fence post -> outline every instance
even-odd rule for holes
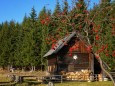
[[[61,74],[61,84],[63,80],[63,76]]]

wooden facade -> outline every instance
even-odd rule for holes
[[[64,43],[64,46],[56,53],[50,54],[52,55],[47,56],[48,64],[48,68],[47,68],[49,73],[52,74],[62,74],[62,72],[66,73],[66,74],[70,72],[78,73],[79,71],[79,73],[82,72],[88,72],[86,73],[88,77],[90,73],[94,73],[92,74],[97,73],[97,72],[95,72],[95,67],[100,65],[97,63],[99,62],[94,61],[94,55],[88,52],[87,49],[85,42],[74,35],[68,42],[67,41],[65,45]],[[75,59],[74,56],[77,56]],[[101,72],[98,72],[98,74],[99,73]],[[87,77],[86,79],[88,79]]]

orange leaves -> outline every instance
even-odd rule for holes
[[[95,38],[97,40],[101,39],[100,38],[99,35],[96,35]]]
[[[107,55],[108,51],[106,49],[108,48],[108,44],[106,44],[99,47],[98,45],[99,48],[96,53],[98,53],[98,54],[102,52],[105,52]]]
[[[95,36],[96,41],[97,40],[101,39],[100,38],[98,34],[99,30],[94,28],[92,29],[93,33],[97,34]]]
[[[55,50],[56,46],[53,42],[51,49]]]
[[[72,56],[72,53],[70,53],[69,56]]]
[[[98,55],[95,56],[98,60],[99,56]]]
[[[82,25],[78,25],[80,26],[77,28],[82,29]]]
[[[95,25],[95,23],[91,24],[93,25],[92,31],[94,35],[95,34],[98,35],[101,31],[100,27],[101,29],[101,26],[99,25]],[[99,39],[99,35],[98,37],[95,39]]]
[[[52,43],[56,43],[56,40],[54,39],[53,38]]]
[[[80,8],[82,7],[82,4],[77,4],[77,7]]]
[[[87,10],[82,11],[87,14],[89,14],[89,11]]]
[[[79,46],[78,42],[77,44],[73,45],[75,46],[70,47],[69,52],[71,52],[77,50],[78,50]]]
[[[87,46],[87,49],[86,50],[90,53],[92,50],[92,46],[91,45]]]
[[[98,30],[93,28],[92,30],[94,33],[98,33]]]
[[[108,48],[108,47],[107,43],[106,45],[102,45],[101,50],[104,50]]]
[[[115,57],[115,49],[112,53],[112,56]]]
[[[73,50],[73,48],[71,48],[70,47],[69,52],[72,52]]]
[[[57,31],[62,31],[62,29],[60,28],[58,28]]]
[[[63,23],[67,23],[67,21],[68,20],[64,19],[60,21]]]
[[[41,24],[44,25],[45,24],[45,20],[41,20]]]
[[[69,48],[69,56],[72,56],[72,52],[76,50],[78,50],[79,46],[78,42],[77,44],[76,44],[73,46]]]
[[[109,53],[106,53],[106,56],[109,56]]]
[[[113,26],[112,31],[112,35],[115,36],[115,28]]]
[[[50,17],[47,16],[47,17],[43,19],[40,21],[42,25],[48,25],[50,21]]]

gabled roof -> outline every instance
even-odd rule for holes
[[[51,49],[42,57],[46,57],[53,54],[58,52],[65,44],[66,43],[68,43],[69,42],[71,38],[75,36],[76,32],[75,31],[73,32],[64,38],[60,40],[56,43],[54,48],[56,49]]]

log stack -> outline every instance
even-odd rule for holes
[[[66,72],[65,74],[65,72],[61,75],[64,75],[67,80],[81,80],[88,81],[89,79],[89,75],[91,71],[86,69],[84,69],[84,70],[72,72]]]
[[[98,80],[101,81],[102,81],[102,74],[98,74]]]

